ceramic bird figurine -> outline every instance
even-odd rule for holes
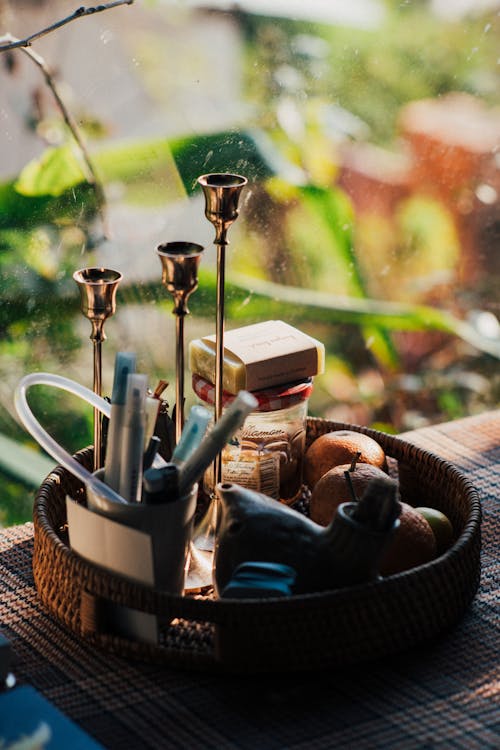
[[[328,527],[321,526],[285,505],[262,494],[235,484],[217,484],[217,493],[222,505],[218,530],[218,542],[215,552],[214,583],[218,595],[224,590],[236,568],[243,562],[261,561],[291,566],[297,572],[292,594],[310,593],[358,584],[376,578],[378,573],[378,562],[394,530],[399,523],[400,504],[397,499],[397,483],[392,478],[371,480],[359,502],[346,503],[338,507],[336,516]]]

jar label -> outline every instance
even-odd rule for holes
[[[222,469],[222,478],[224,482],[233,482],[278,500],[280,496],[280,457],[278,453],[262,453],[255,451],[241,451],[237,459],[225,459],[223,454]]]

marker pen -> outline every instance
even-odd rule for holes
[[[185,462],[198,446],[202,440],[205,434],[212,416],[210,411],[199,405],[194,405],[191,409],[188,419],[182,431],[180,439],[173,452],[171,460],[175,464],[179,465]]]
[[[178,501],[179,497],[179,487],[178,483],[179,469],[174,463],[168,463],[161,469],[151,468],[144,472],[143,484],[144,488],[143,502],[147,504],[159,504]]]
[[[128,375],[135,372],[136,366],[136,354],[129,352],[117,352],[115,360],[114,378],[111,401],[111,409],[106,447],[104,482],[115,490],[119,492],[120,476],[120,468],[122,433]]]
[[[120,475],[120,487],[119,492],[128,502],[140,502],[141,498],[143,465],[143,452],[145,425],[145,404],[148,379],[146,375],[138,374],[130,374],[127,379],[127,390],[125,404],[125,412],[122,431],[122,437]]]
[[[179,486],[181,496],[187,493],[192,485],[199,480],[204,472],[242,424],[249,413],[257,408],[258,401],[249,391],[240,391],[234,400],[204,439],[184,464],[180,467]]]
[[[153,435],[150,439],[146,450],[143,455],[143,472],[152,467],[160,447],[161,441],[158,436]]]

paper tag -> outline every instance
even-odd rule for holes
[[[249,364],[298,352],[305,353],[308,349],[316,356],[316,343],[312,338],[286,323],[279,321],[270,320],[255,324],[231,331],[225,332],[224,347],[243,362]],[[211,336],[203,340],[215,341],[215,337]]]
[[[69,539],[71,548],[82,557],[99,566],[143,584],[154,586],[154,570],[152,540],[148,534],[109,519],[92,511],[77,503],[66,495],[66,504]],[[109,611],[109,625],[113,633],[129,638],[155,644],[158,640],[158,621],[156,616],[123,606],[114,605]]]
[[[244,487],[260,492],[276,499],[280,497],[279,479],[280,475],[280,457],[278,453],[264,453],[249,450],[240,452],[238,458],[227,460],[223,457],[222,468],[222,481],[237,483]]]
[[[66,503],[70,547],[84,558],[111,571],[146,585],[154,586],[154,569],[153,552],[151,536],[143,532],[114,521],[87,509],[67,496]]]

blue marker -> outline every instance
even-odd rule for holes
[[[250,412],[257,407],[258,401],[250,392],[241,390],[211,430],[180,468],[179,481],[179,490],[182,496],[190,491],[194,483],[198,481],[208,467],[243,423]]]
[[[143,467],[143,451],[145,427],[145,405],[148,380],[146,374],[135,374],[128,375],[124,418],[122,430],[122,436],[120,458],[120,479],[119,494],[129,502],[140,502],[141,498]]]
[[[136,365],[136,354],[127,352],[117,352],[115,360],[114,378],[111,401],[111,409],[106,449],[104,482],[118,492],[119,490],[120,476],[121,447],[128,374],[135,373]]]
[[[212,415],[208,410],[199,405],[194,405],[191,409],[189,417],[184,427],[179,441],[173,452],[171,461],[178,465],[184,463],[199,445],[205,434]]]

